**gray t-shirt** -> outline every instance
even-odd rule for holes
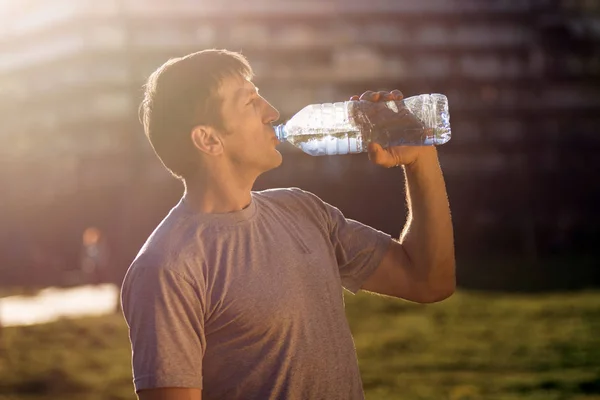
[[[127,272],[122,289],[123,311],[128,324],[133,353],[133,371],[136,390],[163,387],[185,387],[202,388],[203,399],[315,399],[342,400],[363,399],[364,395],[353,341],[344,310],[343,287],[355,293],[378,266],[391,241],[389,235],[344,217],[341,212],[312,194],[295,188],[253,192],[251,204],[242,211],[223,214],[195,214],[182,200],[168,215],[151,235]]]

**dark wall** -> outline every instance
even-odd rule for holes
[[[522,193],[515,191],[513,181],[500,179],[493,181],[469,179],[450,175],[446,177],[455,230],[459,285],[465,287],[500,290],[539,290],[583,288],[600,284],[597,242],[599,237],[597,204],[599,199],[597,189],[580,182],[566,169],[563,174],[545,182],[536,182],[529,209],[522,209]],[[80,268],[82,232],[89,226],[98,227],[106,236],[111,255],[110,272],[104,276],[105,280],[119,282],[129,264],[146,238],[181,196],[183,187],[177,180],[170,179],[161,184],[143,184],[82,192],[56,199],[53,204],[36,209],[19,210],[3,216],[3,236],[0,240],[0,281],[2,285],[26,285],[39,286],[64,284],[65,274]],[[298,187],[312,192],[341,209],[348,218],[353,218],[398,237],[405,220],[406,211],[403,174],[401,168],[385,170],[371,164],[366,155],[322,157],[312,157],[296,151],[285,151],[283,166],[258,178],[255,190],[276,187]],[[561,204],[561,198],[578,201],[578,206],[587,213],[586,224],[564,226],[545,223],[544,214],[552,214],[556,204]],[[487,225],[474,224],[472,211],[483,203],[501,214],[503,218]],[[443,166],[444,148],[439,148]],[[534,213],[530,219],[522,219],[528,213]],[[566,194],[562,185],[570,185]]]

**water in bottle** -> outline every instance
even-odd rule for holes
[[[413,146],[440,145],[449,141],[451,136],[447,97],[441,94],[423,94],[398,101],[372,102],[363,100],[309,105],[297,113],[287,123],[274,127],[279,141],[287,141],[311,155],[333,155],[365,152],[369,143],[373,142],[378,143],[384,147],[407,145]]]

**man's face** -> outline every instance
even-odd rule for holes
[[[221,112],[224,124],[225,132],[222,136],[224,147],[224,154],[234,166],[238,167],[243,174],[257,175],[279,166],[282,161],[282,156],[275,148],[278,143],[274,130],[271,124],[279,118],[279,112],[258,94],[258,90],[253,83],[241,77],[231,77],[225,79],[218,90],[222,100]]]

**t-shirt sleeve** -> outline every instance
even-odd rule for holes
[[[327,227],[340,271],[342,285],[354,294],[358,291],[379,265],[392,240],[390,235],[352,219],[347,219],[339,209],[323,201],[313,194],[309,194],[313,199],[313,201],[317,201],[325,212]]]
[[[205,347],[203,302],[201,291],[191,282],[173,271],[142,260],[128,271],[123,284],[122,293],[123,312],[129,328],[129,333],[132,349],[132,361],[135,390],[166,387],[202,388],[202,363]]]

